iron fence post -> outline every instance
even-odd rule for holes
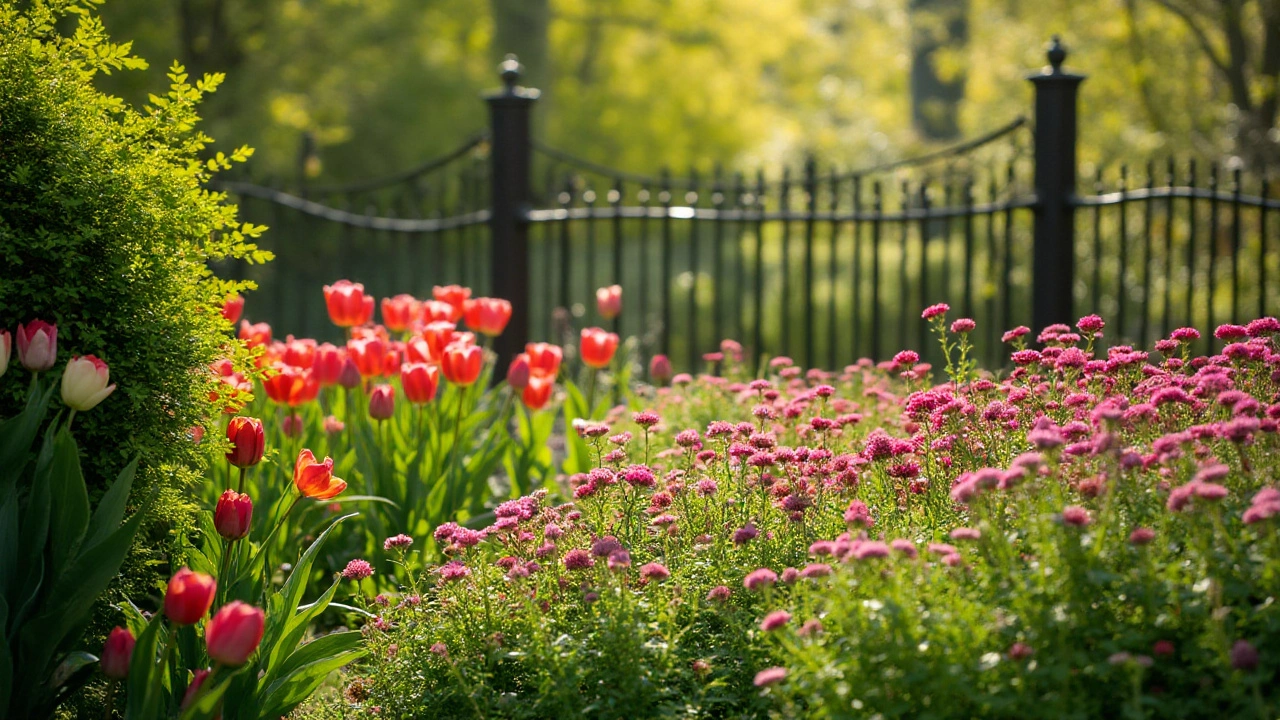
[[[491,170],[489,220],[491,239],[490,281],[492,294],[512,302],[512,315],[504,332],[495,340],[494,349],[498,356],[499,372],[494,375],[500,381],[500,371],[524,346],[529,339],[529,311],[531,300],[529,269],[528,224],[525,215],[530,203],[531,140],[530,127],[531,108],[539,96],[539,90],[518,86],[521,67],[515,55],[508,55],[498,68],[504,88],[484,95],[490,111]]]
[[[1075,206],[1077,127],[1077,90],[1085,76],[1064,72],[1061,66],[1067,54],[1058,36],[1054,36],[1047,53],[1050,65],[1038,73],[1027,76],[1035,87],[1034,182],[1036,195],[1032,279],[1032,320],[1037,331],[1051,324],[1073,322]]]

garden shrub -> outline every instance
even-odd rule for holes
[[[236,208],[203,187],[210,175],[250,156],[246,147],[227,155],[209,152],[210,139],[196,129],[198,101],[219,84],[221,76],[208,76],[192,84],[179,65],[171,68],[169,92],[136,109],[93,88],[96,74],[145,67],[145,62],[129,55],[129,44],[111,44],[89,0],[39,0],[0,6],[0,279],[0,327],[12,329],[35,318],[57,323],[61,365],[73,349],[105,359],[119,390],[75,424],[92,502],[130,460],[141,459],[134,498],[161,489],[155,520],[132,554],[124,575],[132,598],[143,598],[155,592],[171,527],[185,527],[190,506],[179,490],[196,479],[206,451],[192,441],[212,420],[210,363],[227,352],[230,324],[219,313],[224,299],[242,287],[212,275],[209,261],[236,257],[256,263],[270,258],[250,242],[262,229],[236,221]],[[14,416],[26,387],[13,367],[0,389],[0,416]]]

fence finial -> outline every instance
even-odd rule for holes
[[[1047,48],[1047,56],[1052,69],[1052,74],[1057,75],[1062,73],[1062,65],[1067,55],[1067,51],[1061,40],[1060,35],[1054,34]]]
[[[516,54],[507,54],[502,62],[499,66],[500,76],[508,95],[513,94],[520,78],[523,67],[519,62]]]

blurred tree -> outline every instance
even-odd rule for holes
[[[911,34],[911,88],[912,118],[915,128],[925,137],[932,140],[955,140],[960,134],[958,107],[964,96],[965,79],[964,58],[968,36],[968,20],[969,4],[967,0],[910,0]]]

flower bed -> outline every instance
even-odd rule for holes
[[[1219,328],[1220,355],[1189,357],[1195,330],[1178,330],[1153,353],[1120,346],[1094,353],[1104,322],[1094,316],[1041,332],[1032,351],[1025,327],[1007,333],[1016,370],[995,375],[977,371],[969,360],[969,320],[945,325],[945,305],[924,312],[943,344],[950,381],[936,385],[911,350],[877,366],[866,360],[839,373],[804,370],[776,357],[763,378],[753,380],[734,343],[709,358],[714,372],[639,396],[601,421],[573,423],[593,466],[553,487],[498,505],[487,528],[443,524],[411,542],[439,547],[442,560],[424,570],[385,561],[357,575],[381,594],[358,594],[375,617],[364,626],[369,658],[348,670],[342,689],[310,704],[314,716],[457,717],[794,717],[1269,717],[1275,712],[1280,568],[1275,522],[1280,375],[1275,319]],[[394,561],[411,540],[386,540]]]

